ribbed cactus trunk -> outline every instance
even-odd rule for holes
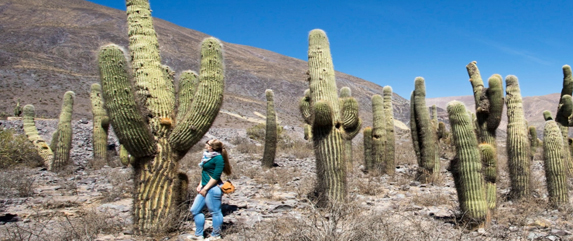
[[[573,126],[573,123],[569,123],[569,114],[572,107],[570,104],[565,104],[565,101],[569,101],[573,93],[573,76],[570,65],[565,65],[562,67],[563,77],[563,85],[560,97],[557,113],[555,119],[561,131],[563,140],[563,148],[566,167],[569,176],[573,176],[573,157],[568,145],[569,131],[569,126]]]
[[[488,80],[488,88],[485,87],[480,73],[475,61],[468,64],[466,67],[473,89],[476,112],[475,115],[475,127],[479,143],[485,143],[492,147],[491,149],[487,148],[487,152],[492,152],[491,155],[485,155],[486,159],[482,160],[485,176],[487,200],[490,211],[495,210],[497,199],[496,189],[497,173],[497,154],[496,131],[499,126],[504,105],[503,92],[502,77],[497,74],[492,75]],[[483,148],[481,153],[484,154]]]
[[[343,155],[344,149],[344,140],[352,139],[360,130],[361,122],[358,116],[358,104],[356,100],[350,97],[339,100],[328,39],[324,31],[316,29],[309,33],[308,70],[310,90],[301,101],[300,109],[305,121],[312,126],[312,136],[316,159],[317,181],[316,191],[318,195],[318,205],[323,206],[330,202],[346,202],[346,166]]]
[[[522,100],[518,80],[515,76],[510,75],[506,77],[506,100],[508,121],[507,130],[507,149],[510,179],[511,185],[510,198],[517,200],[530,197],[530,145],[528,137],[527,123],[524,116]]]
[[[43,160],[44,166],[48,167],[48,168],[52,166],[53,158],[54,155],[52,150],[50,147],[43,139],[39,134],[34,122],[35,114],[35,109],[33,105],[29,104],[23,107],[23,128],[28,140],[30,140],[35,147],[39,154]]]
[[[374,164],[372,152],[372,146],[373,148],[372,141],[372,127],[365,127],[363,130],[363,135],[364,155],[364,165],[365,171],[372,171],[374,168]]]
[[[556,122],[551,120],[545,122],[543,147],[544,153],[544,164],[550,205],[556,208],[564,208],[569,207],[569,199],[567,183],[566,163],[565,163],[563,147],[563,141],[562,134]]]
[[[267,104],[266,132],[265,137],[265,143],[262,164],[264,167],[271,168],[274,166],[274,162],[276,153],[277,143],[277,124],[276,119],[277,119],[275,110],[274,105],[274,95],[273,90],[267,89],[265,93],[266,94]]]
[[[211,126],[219,111],[223,100],[224,72],[222,45],[216,38],[206,38],[201,45],[201,59],[199,81],[196,91],[180,84],[178,100],[184,103],[178,103],[177,111],[172,70],[161,65],[156,33],[153,27],[149,4],[146,0],[126,0],[132,72],[127,70],[128,63],[121,48],[115,45],[108,45],[101,48],[98,59],[104,99],[111,123],[120,142],[133,157],[135,187],[133,212],[135,230],[139,233],[151,233],[171,230],[176,222],[178,207],[186,196],[187,176],[178,171],[178,162],[193,145],[198,142]],[[129,72],[133,73],[133,87],[130,80]]]
[[[109,123],[109,119],[103,105],[103,97],[101,91],[101,85],[96,83],[91,85],[90,100],[91,98],[93,121],[93,156],[94,160],[103,160],[107,162],[107,144]]]
[[[72,116],[74,99],[75,95],[73,91],[69,91],[64,94],[61,112],[60,113],[59,121],[57,131],[57,144],[54,150],[54,161],[52,162],[52,166],[47,169],[55,171],[61,170],[64,167],[70,163],[70,154],[72,143]]]
[[[391,86],[386,86],[383,88],[384,100],[384,112],[385,124],[386,148],[384,158],[385,158],[384,165],[384,172],[392,177],[395,173],[395,137],[394,118],[392,100],[393,91]]]
[[[419,152],[419,158],[417,178],[419,181],[425,183],[432,182],[438,178],[440,169],[437,135],[436,129],[432,123],[429,112],[425,99],[426,93],[424,79],[418,76],[415,80],[415,89],[412,95],[411,104],[413,103],[411,122],[412,130],[412,136],[414,140],[414,148],[417,155]]]
[[[345,139],[344,141],[343,139],[344,145],[344,162],[346,163],[347,169],[347,173],[351,173],[353,170],[353,148],[352,139]],[[352,96],[351,93],[351,89],[348,87],[341,87],[339,95],[340,105],[343,106],[345,98],[349,98]]]
[[[452,160],[450,168],[453,175],[460,205],[463,217],[470,227],[483,226],[485,223],[488,211],[488,207],[486,199],[484,183],[482,173],[482,162],[480,156],[480,149],[478,149],[478,142],[473,128],[473,124],[469,116],[463,103],[457,101],[453,101],[448,104],[447,109],[453,138],[453,142],[456,148],[456,157]],[[492,149],[491,145],[488,149]]]
[[[384,166],[386,150],[386,145],[387,141],[386,136],[386,130],[385,126],[386,124],[384,108],[384,100],[382,96],[378,95],[373,95],[371,99],[372,101],[373,124],[372,133],[372,149],[373,169],[377,170],[381,173],[385,172],[384,171]]]

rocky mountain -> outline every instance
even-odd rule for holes
[[[91,105],[89,101],[90,84],[99,82],[96,58],[99,47],[109,43],[115,43],[127,47],[128,41],[125,12],[81,0],[0,0],[0,93],[5,101],[0,102],[0,111],[11,115],[17,100],[20,99],[22,104],[34,104],[38,117],[54,118],[58,116],[63,94],[68,90],[76,91],[76,100],[74,108],[74,119],[91,118]],[[275,93],[275,106],[279,120],[285,125],[301,126],[302,122],[298,108],[298,100],[308,86],[305,77],[307,66],[306,61],[285,56],[269,51],[253,47],[224,42],[226,62],[226,80],[224,104],[214,126],[244,126],[262,121],[266,110],[265,89],[272,89]],[[159,39],[162,62],[174,69],[176,73],[189,69],[199,71],[199,43],[208,35],[190,29],[184,28],[160,19],[155,19],[154,23]],[[383,93],[381,86],[347,74],[336,72],[338,88],[348,86],[361,104],[361,115],[366,126],[371,124],[371,95]],[[405,122],[409,118],[407,100],[394,94],[394,104],[396,119]],[[307,37],[301,33],[301,38]]]

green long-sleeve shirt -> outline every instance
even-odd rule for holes
[[[223,158],[221,155],[217,155],[207,162],[203,164],[201,185],[204,186],[208,183],[211,178],[220,181],[221,176],[225,165]]]

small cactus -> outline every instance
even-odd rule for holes
[[[530,191],[530,145],[528,135],[527,124],[524,116],[523,105],[518,80],[516,76],[510,75],[506,77],[506,100],[508,121],[507,128],[507,147],[509,170],[511,185],[510,198],[517,200],[530,197]]]
[[[69,162],[72,140],[72,124],[71,126],[73,108],[75,93],[71,91],[69,91],[64,94],[62,109],[60,115],[57,132],[57,145],[54,150],[54,160],[50,169],[51,170],[60,170],[65,166],[69,164]]]
[[[373,164],[374,162],[373,168],[381,172],[383,172],[384,165],[386,160],[385,156],[387,153],[386,147],[387,141],[386,136],[386,129],[385,125],[387,124],[385,116],[384,105],[384,101],[382,96],[378,95],[375,95],[371,97],[372,103],[373,122],[372,135],[372,146]]]
[[[38,153],[42,158],[45,166],[49,168],[52,166],[53,158],[54,155],[52,149],[50,148],[39,134],[34,122],[35,114],[35,109],[33,105],[29,104],[23,107],[23,125],[24,131],[27,137],[37,149]]]
[[[276,153],[277,143],[277,124],[276,119],[277,119],[275,110],[274,105],[274,94],[272,90],[268,89],[265,91],[267,102],[267,110],[265,142],[262,163],[263,166],[269,168],[273,167]]]
[[[18,99],[16,105],[14,109],[14,116],[17,117],[21,116],[22,112],[22,108],[20,104],[20,99]]]
[[[365,157],[364,163],[364,167],[366,171],[370,171],[374,169],[375,165],[374,164],[372,150],[372,127],[365,127],[363,130],[363,135],[364,155],[364,159]]]
[[[548,120],[545,124],[544,133],[544,140],[543,147],[545,172],[547,183],[547,188],[549,196],[549,204],[556,208],[561,208],[569,206],[569,199],[567,183],[566,165],[563,150],[563,139],[559,128],[556,122],[552,120]]]
[[[107,144],[109,123],[109,119],[105,110],[103,106],[103,97],[101,93],[101,85],[96,83],[91,86],[90,100],[91,98],[93,121],[93,156],[94,160],[103,160],[107,162]]]

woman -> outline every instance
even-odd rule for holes
[[[203,239],[203,235],[205,220],[205,216],[201,211],[205,205],[206,205],[212,216],[213,224],[213,230],[210,241],[220,238],[220,234],[223,221],[223,216],[221,210],[221,205],[222,191],[218,185],[222,183],[221,178],[222,172],[229,176],[231,173],[231,167],[229,162],[227,153],[221,141],[215,139],[213,140],[207,141],[205,146],[206,150],[199,165],[202,169],[202,178],[196,190],[199,194],[195,198],[190,210],[193,216],[196,227],[195,236],[191,239],[199,240]]]

